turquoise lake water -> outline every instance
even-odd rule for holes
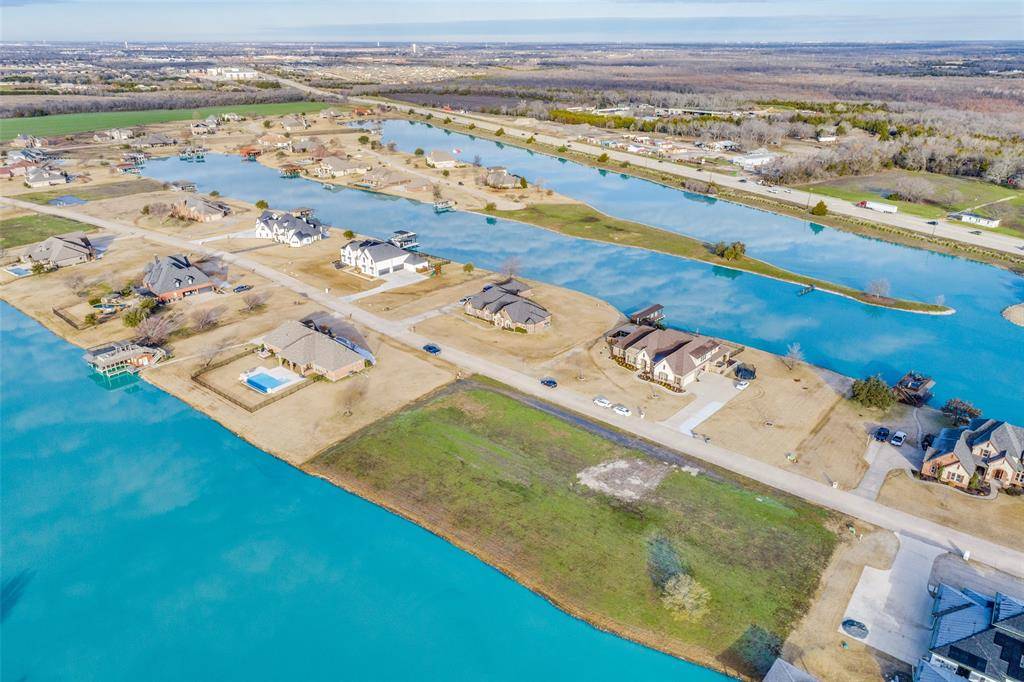
[[[165,181],[188,178],[201,188],[252,202],[265,198],[276,208],[313,207],[325,223],[384,238],[399,228],[418,232],[423,251],[497,270],[510,257],[518,258],[524,276],[579,290],[603,299],[626,313],[656,302],[666,305],[668,323],[782,354],[791,343],[800,343],[807,361],[854,377],[879,373],[892,382],[912,368],[932,375],[938,383],[934,405],[954,396],[970,400],[994,417],[1024,424],[1024,329],[1008,322],[999,314],[1006,306],[1024,300],[1024,279],[1010,272],[961,259],[866,238],[803,221],[675,190],[488,141],[419,124],[391,121],[384,125],[384,139],[407,149],[460,149],[463,159],[479,154],[484,164],[501,164],[532,179],[543,177],[547,186],[587,201],[615,216],[642,221],[712,241],[743,239],[750,254],[795,271],[859,287],[882,277],[890,282],[893,295],[925,301],[941,300],[958,311],[954,316],[931,316],[883,309],[820,292],[797,297],[799,287],[746,273],[641,250],[575,239],[523,224],[459,212],[436,214],[428,204],[357,190],[329,191],[310,179],[282,179],[275,170],[231,156],[210,154],[203,165],[172,159],[148,163],[143,174]]]
[[[140,381],[112,391],[91,378],[77,350],[6,304],[0,303],[0,408],[2,412],[0,500],[3,596],[1,677],[5,680],[460,680],[584,679],[717,681],[726,677],[608,635],[568,616],[483,563],[415,525],[270,457],[169,395]]]

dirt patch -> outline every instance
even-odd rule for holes
[[[638,502],[656,488],[670,471],[672,467],[668,464],[637,459],[618,459],[596,465],[580,471],[576,476],[579,483],[592,490],[628,502]]]

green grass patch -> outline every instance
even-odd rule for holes
[[[137,111],[98,112],[74,114],[64,114],[34,117],[0,119],[0,140],[8,140],[22,133],[38,136],[55,136],[118,127],[127,127],[196,119],[233,112],[243,116],[264,116],[316,112],[332,105],[321,102],[300,101],[294,102],[221,106],[192,109],[161,109]]]
[[[767,633],[770,641],[782,642],[804,612],[838,539],[827,527],[828,512],[788,497],[773,497],[732,484],[674,471],[645,502],[626,504],[585,489],[575,480],[578,471],[609,460],[644,456],[506,396],[479,387],[447,395],[383,421],[316,457],[306,468],[339,481],[374,491],[379,500],[418,518],[430,519],[434,529],[489,557],[571,609],[677,653],[700,651],[726,666],[753,674],[761,664],[738,658],[737,643],[749,640],[751,632]],[[663,603],[649,566],[653,541],[669,544],[680,565],[711,593],[708,614],[696,621],[679,620]]]
[[[72,189],[66,187],[59,189],[28,193],[17,195],[17,199],[39,204],[46,204],[55,198],[70,195],[86,201],[100,200],[121,197],[141,193],[158,191],[163,188],[163,183],[152,179],[144,178],[119,182],[86,186],[76,186]]]
[[[845,177],[805,186],[801,188],[823,195],[855,203],[861,201],[883,201],[897,206],[902,213],[930,219],[942,217],[948,213],[970,209],[985,204],[1022,195],[1019,191],[982,181],[923,172],[901,171],[893,171],[869,175]],[[930,200],[921,202],[890,200],[885,196],[897,191],[902,180],[911,180],[931,187],[933,196]]]
[[[79,222],[61,217],[41,214],[33,214],[0,221],[0,241],[4,248],[11,248],[27,244],[36,243],[54,235],[78,231],[88,232],[95,228]]]
[[[641,248],[771,277],[801,285],[839,293],[861,301],[907,311],[938,312],[947,311],[946,307],[920,302],[888,298],[878,299],[854,288],[801,275],[750,257],[727,261],[714,255],[707,244],[691,237],[647,225],[608,216],[585,204],[538,204],[516,210],[484,210],[486,214],[523,222],[575,237]]]

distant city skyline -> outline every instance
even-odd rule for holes
[[[220,41],[311,40],[315,41],[524,42],[869,42],[985,40],[1024,40],[1024,3],[1019,0],[984,0],[968,3],[957,0],[818,0],[814,2],[791,0],[520,0],[516,2],[418,0],[379,0],[375,3],[316,0],[297,4],[275,0],[223,0],[170,2],[159,0],[2,0],[3,41],[53,40]]]

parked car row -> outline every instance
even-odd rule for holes
[[[624,417],[631,416],[632,412],[630,408],[620,403],[613,404],[610,400],[602,396],[596,396],[593,400],[594,404],[601,408],[610,409],[617,414]]]

